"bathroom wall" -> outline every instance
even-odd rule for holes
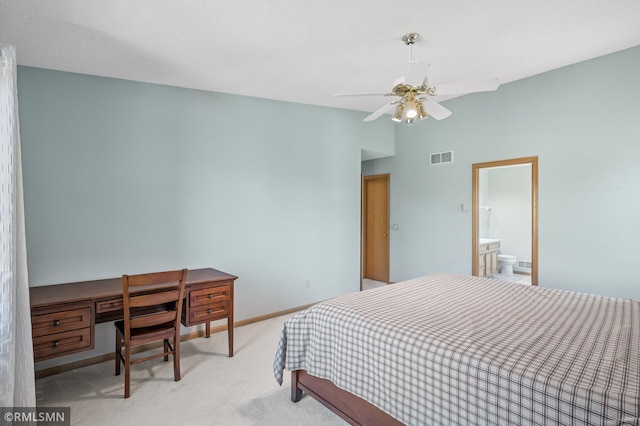
[[[492,207],[489,215],[490,219],[490,232],[488,237],[501,239],[501,253],[515,256],[520,260],[531,261],[531,165],[508,167],[486,169],[487,190],[485,199],[481,197],[480,205],[488,205]],[[481,210],[480,219],[485,212]]]
[[[488,200],[489,181],[488,174],[490,169],[483,168],[478,171],[479,175],[479,206],[480,207],[478,214],[478,234],[480,238],[492,238],[491,233],[491,211],[481,207],[491,206]]]

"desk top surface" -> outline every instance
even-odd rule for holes
[[[47,306],[62,303],[69,303],[85,301],[92,301],[122,296],[122,277],[105,279],[52,285],[33,287],[30,288],[30,304],[32,308]],[[188,270],[186,282],[187,287],[195,284],[219,281],[235,280],[238,277],[210,268]]]

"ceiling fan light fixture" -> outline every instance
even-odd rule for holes
[[[392,117],[392,120],[396,122],[401,122],[404,118],[404,114],[405,108],[404,106],[401,102],[396,108],[394,113]]]
[[[418,119],[422,120],[423,119],[428,117],[428,114],[425,108],[423,101],[419,100],[417,103]]]
[[[405,103],[405,117],[408,119],[414,119],[417,115],[418,117],[418,106],[416,105],[416,101],[413,95],[409,94],[407,98],[404,103]]]

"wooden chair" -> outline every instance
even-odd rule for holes
[[[124,398],[128,398],[130,394],[130,365],[142,362],[159,357],[164,357],[164,362],[168,361],[169,355],[173,355],[175,381],[180,381],[180,324],[187,269],[182,270],[133,275],[123,275],[122,279],[124,310],[124,320],[115,322],[116,336],[115,371],[116,375],[120,375],[120,367],[123,362],[125,370],[125,385]],[[163,340],[163,352],[142,358],[132,359],[132,348],[159,340]]]

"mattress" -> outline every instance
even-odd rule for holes
[[[513,425],[554,424],[565,425],[640,424],[640,302],[518,284],[491,279],[447,273],[427,276],[366,291],[346,295],[317,304],[295,315],[285,323],[274,362],[275,379],[281,384],[284,370],[305,370],[311,375],[330,380],[340,388],[368,401],[407,425],[461,424]]]

